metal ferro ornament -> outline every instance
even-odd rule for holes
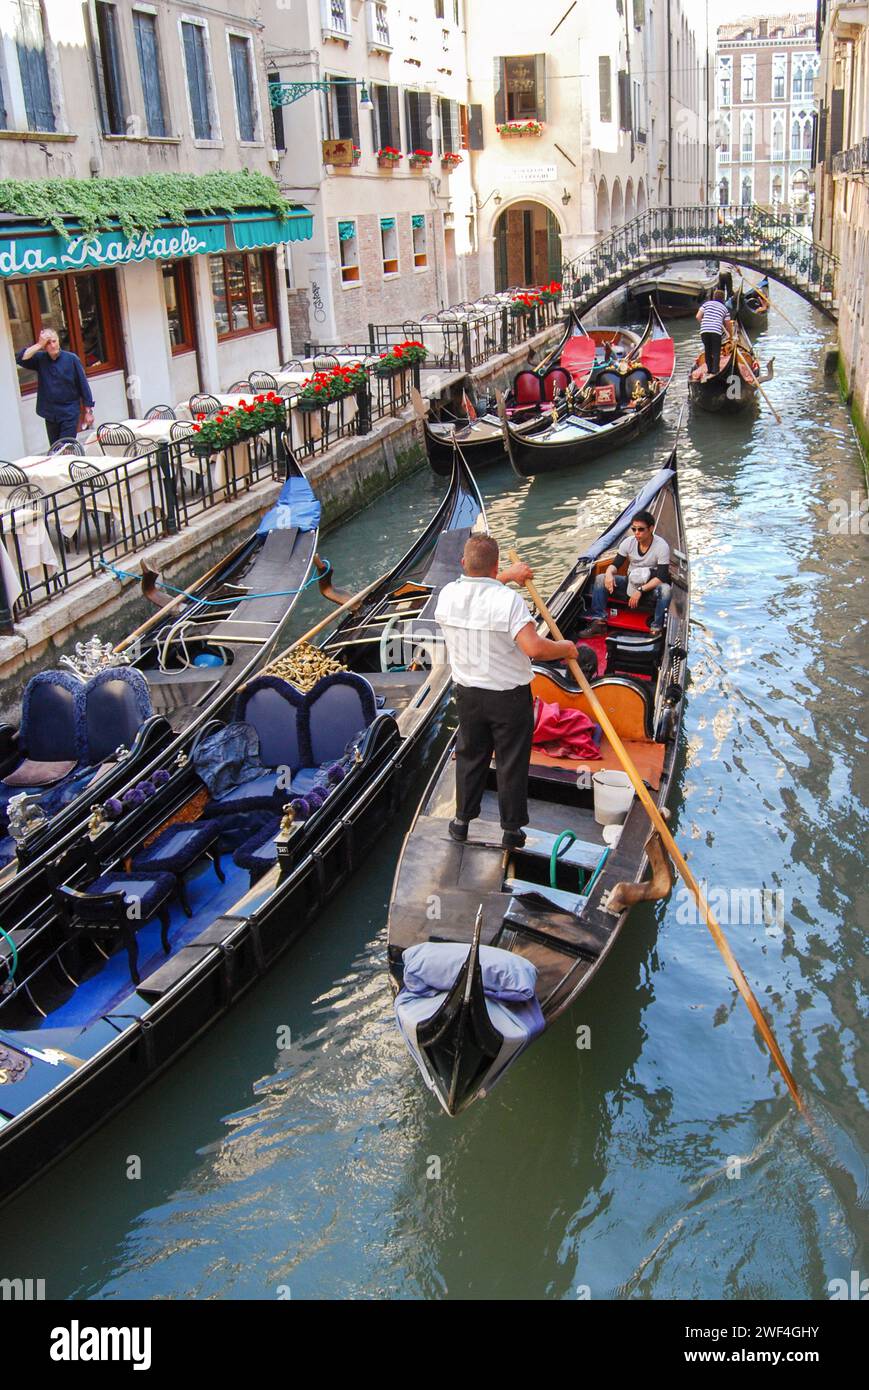
[[[124,652],[119,652],[109,643],[103,643],[97,635],[85,642],[76,643],[74,655],[60,656],[59,665],[68,669],[81,679],[86,680],[111,667],[129,664],[130,657]]]

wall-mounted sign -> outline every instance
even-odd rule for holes
[[[322,155],[323,163],[334,166],[345,167],[353,166],[354,160],[354,148],[353,141],[349,139],[342,139],[338,140],[322,140]]]
[[[548,182],[557,180],[557,165],[544,165],[504,166],[502,176],[505,181],[515,182],[534,183]]]

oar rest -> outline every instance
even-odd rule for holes
[[[594,692],[622,739],[653,742],[652,713],[650,702],[650,690],[643,688],[642,683],[623,677],[605,677],[593,683]],[[537,669],[531,683],[532,695],[546,702],[554,702],[562,708],[579,710],[595,721],[596,716],[587,697],[572,681],[570,677],[560,677],[557,673],[543,672]]]

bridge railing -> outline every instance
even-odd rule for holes
[[[739,259],[740,253],[805,295],[818,306],[829,313],[834,304],[838,258],[778,217],[756,206],[696,206],[652,208],[607,235],[582,255],[564,264],[562,275],[565,292],[577,300],[598,299],[647,265],[659,264],[669,256],[684,258],[689,251],[699,258]]]

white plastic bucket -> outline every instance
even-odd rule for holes
[[[622,824],[633,801],[634,791],[629,778],[625,772],[604,770],[593,774],[594,813],[596,822],[601,825]]]

